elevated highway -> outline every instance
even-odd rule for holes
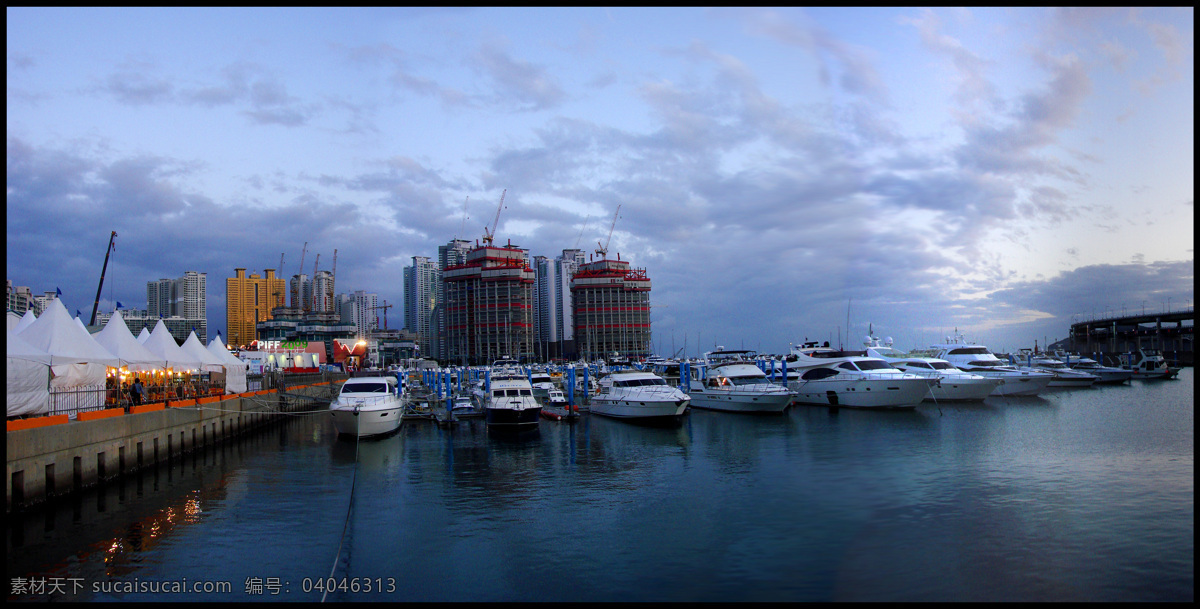
[[[1080,353],[1113,354],[1130,352],[1139,348],[1158,348],[1168,360],[1177,361],[1186,365],[1192,365],[1194,350],[1194,311],[1192,307],[1176,311],[1100,317],[1076,321],[1071,324],[1069,340],[1071,350]]]

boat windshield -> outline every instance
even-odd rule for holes
[[[496,389],[493,393],[494,396],[499,397],[509,397],[532,396],[532,391],[529,389]]]
[[[929,369],[933,368],[930,363],[928,363],[921,361],[910,361],[905,363],[905,365],[916,368]]]
[[[644,378],[640,379],[616,380],[613,384],[619,387],[625,387],[666,385],[666,382],[660,378]]]
[[[872,360],[859,360],[855,362],[860,370],[867,371],[867,370],[894,369],[891,365],[884,361]]]
[[[962,348],[956,348],[949,351],[949,355],[984,355],[989,353],[985,347],[964,347]]]
[[[975,360],[971,361],[969,365],[983,367],[999,367],[1004,365],[1001,361],[997,360]]]
[[[745,386],[762,384],[764,381],[764,377],[746,376],[738,376],[736,377],[728,377],[731,383],[736,386]]]
[[[342,393],[388,393],[388,384],[384,382],[347,381],[342,388]]]
[[[948,362],[930,362],[929,365],[933,368],[939,370],[952,369],[956,368]]]

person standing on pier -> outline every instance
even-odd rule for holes
[[[135,378],[132,388],[132,398],[135,406],[140,405],[143,403],[144,388],[139,376]]]

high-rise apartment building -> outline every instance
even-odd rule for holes
[[[382,329],[379,319],[378,310],[378,295],[374,293],[368,293],[363,290],[358,290],[349,295],[348,301],[342,304],[342,318],[349,321],[355,325],[358,338],[365,338],[378,329]]]
[[[312,282],[312,290],[313,298],[311,310],[315,312],[334,312],[334,296],[333,292],[334,286],[333,274],[329,271],[325,270],[318,270],[315,275]]]
[[[27,311],[31,309],[33,301],[31,290],[28,286],[14,286],[11,280],[7,280],[7,310],[22,315]]]
[[[474,247],[470,241],[455,238],[438,248],[438,268],[442,278],[436,286],[436,301],[444,306],[435,307],[432,321],[434,336],[431,342],[432,351],[426,354],[444,361],[449,358],[449,349],[447,341],[447,330],[445,310],[446,298],[444,276],[446,268],[466,263],[466,254]]]
[[[573,359],[577,357],[574,338],[574,321],[572,313],[572,293],[570,289],[571,278],[585,259],[584,251],[577,249],[568,249],[553,260],[543,256],[535,257],[534,269],[536,276],[534,292],[535,308],[535,351],[540,359],[546,360],[560,358]]]
[[[284,279],[275,277],[273,269],[265,269],[266,278],[256,273],[246,276],[246,268],[235,268],[235,278],[227,278],[227,324],[226,339],[230,345],[236,346],[247,345],[257,339],[255,327],[256,322],[271,319],[271,310],[278,305],[286,289]]]
[[[618,256],[617,260],[602,259],[580,265],[571,282],[570,290],[573,296],[574,328],[576,343],[581,355],[588,360],[615,355],[628,358],[649,356],[651,352],[650,305],[649,298],[651,283],[643,269],[632,269],[628,261],[621,261]]]
[[[404,294],[404,329],[416,334],[421,355],[434,355],[437,335],[437,327],[434,318],[434,313],[437,308],[441,282],[441,272],[436,263],[427,256],[413,256],[413,265],[403,268]]]
[[[207,342],[206,273],[187,271],[184,276],[177,279],[162,279],[147,282],[147,307],[146,312],[148,317],[167,319],[177,317],[185,321],[179,323],[189,329],[194,328],[200,341]],[[186,331],[181,339],[187,339]]]
[[[489,363],[501,357],[533,359],[533,295],[534,271],[528,266],[527,251],[513,245],[495,246],[488,243],[467,251],[464,263],[447,267],[443,274],[446,295],[445,304],[449,361],[473,364]]]

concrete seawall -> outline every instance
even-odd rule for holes
[[[341,380],[287,388],[285,394],[272,390],[138,407],[127,413],[121,408],[80,414],[80,420],[50,417],[9,422],[6,440],[6,513],[30,507],[56,497],[68,495],[195,450],[276,422],[290,413],[324,407],[340,387]],[[26,429],[20,426],[39,423],[50,423]]]

